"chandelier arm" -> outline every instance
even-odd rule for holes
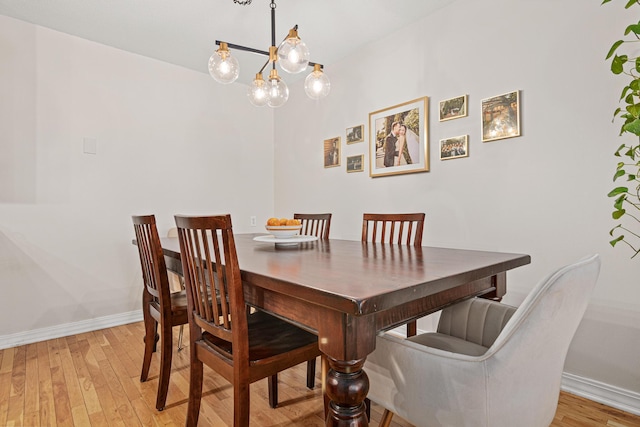
[[[226,42],[229,48],[260,54],[265,56],[269,56],[269,52],[252,48],[234,44],[232,43]],[[309,61],[309,66],[313,67],[315,64],[320,65],[321,70],[325,67],[321,64]],[[215,43],[218,47],[224,41],[216,40]],[[261,69],[262,72],[268,63],[268,60],[264,67]]]

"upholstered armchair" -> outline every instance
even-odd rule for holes
[[[406,339],[389,334],[383,334],[377,338],[376,350],[368,357],[365,368],[370,380],[369,398],[386,409],[381,425],[388,424],[394,412],[417,426],[469,426],[478,427],[547,426],[552,422],[556,410],[565,358],[571,341],[584,313],[599,273],[600,263],[598,254],[559,269],[537,285],[517,309],[490,300],[474,299],[443,309],[437,332],[424,334]]]

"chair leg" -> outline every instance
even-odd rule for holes
[[[234,384],[234,427],[249,427],[250,396],[249,384],[245,381],[243,381],[238,384]]]
[[[186,427],[196,427],[198,423],[202,393],[203,377],[203,363],[195,357],[195,346],[191,345],[190,377],[189,388],[189,394]]]
[[[161,328],[162,342],[160,372],[156,404],[156,410],[163,411],[166,402],[171,371],[172,357],[172,328],[169,321],[165,319],[161,324]]]
[[[276,408],[278,404],[278,383],[277,374],[268,377],[268,385],[269,403],[270,408]]]
[[[157,328],[157,322],[153,318],[148,311],[148,305],[143,302],[143,313],[145,330],[144,343],[145,348],[144,351],[143,361],[140,379],[141,383],[147,381],[151,361],[153,352],[155,352],[155,339]]]
[[[307,388],[312,389],[310,390],[314,389],[315,385],[316,362],[316,361],[315,357],[314,359],[308,361],[307,364]]]
[[[326,385],[327,377],[329,366],[328,360],[326,355],[322,354],[321,357],[321,383],[323,399],[324,418],[326,421],[328,414],[330,401],[326,393]]]
[[[371,402],[369,398],[365,398],[364,402],[365,404],[365,413],[366,417],[369,422],[371,421]]]
[[[381,420],[379,424],[379,427],[389,427],[391,423],[392,418],[394,414],[395,413],[388,411],[390,410],[385,409],[382,415]]]
[[[417,333],[417,323],[416,321],[412,321],[406,324],[406,333],[407,337],[412,337],[416,335]]]
[[[178,347],[177,349],[179,353],[184,347],[183,344],[183,340],[184,324],[182,325],[180,325],[178,341]]]

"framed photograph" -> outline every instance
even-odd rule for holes
[[[465,117],[468,115],[467,110],[468,98],[467,94],[461,96],[444,100],[439,102],[439,121],[445,121],[458,118]]]
[[[445,160],[459,158],[464,157],[468,157],[468,135],[463,135],[454,137],[440,140],[440,159]]]
[[[360,125],[346,129],[346,143],[351,144],[364,141],[364,125]]]
[[[482,141],[486,142],[501,139],[520,136],[520,118],[519,91],[514,91],[482,100]]]
[[[429,171],[428,116],[428,97],[423,97],[374,112],[369,114],[369,150],[370,176],[375,177]]]
[[[361,155],[347,156],[346,161],[346,169],[348,173],[357,172],[364,172],[364,154],[359,154]]]
[[[340,147],[341,137],[337,137],[324,140],[324,167],[326,168],[335,167],[340,165]]]

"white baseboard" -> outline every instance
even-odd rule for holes
[[[612,407],[640,416],[640,393],[634,392],[591,379],[564,372],[562,378],[561,388],[565,391],[603,404]]]
[[[112,315],[76,322],[12,334],[8,335],[0,336],[0,350],[4,349],[37,342],[73,335],[141,321],[143,320],[142,309],[134,311]]]
[[[82,333],[142,321],[142,310],[136,310],[131,312],[123,313],[77,322],[8,335],[0,336],[0,350],[8,348]],[[564,372],[562,378],[562,390],[629,413],[640,415],[640,393],[627,390],[594,380]],[[406,337],[404,327],[399,327],[390,332]]]

